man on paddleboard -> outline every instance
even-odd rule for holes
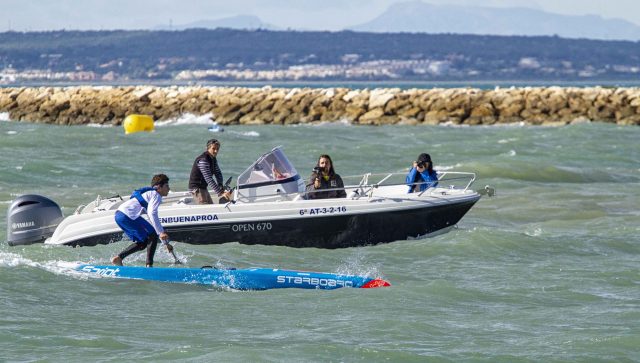
[[[162,197],[167,196],[170,190],[169,183],[169,178],[164,174],[158,174],[153,176],[150,187],[145,187],[135,190],[129,200],[124,202],[117,210],[115,216],[115,220],[118,225],[124,232],[134,243],[112,258],[111,261],[114,265],[122,265],[123,259],[135,252],[147,249],[146,267],[152,267],[158,240],[159,238],[171,254],[173,248],[169,243],[169,235],[165,232],[163,227],[160,222],[158,215],[158,208],[162,202]],[[141,216],[145,211],[148,215],[149,221],[146,220]]]

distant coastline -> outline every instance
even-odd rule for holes
[[[513,81],[544,86],[556,83],[583,82],[593,85],[612,80],[621,85],[628,80],[640,81],[637,55],[640,51],[640,43],[631,41],[609,41],[585,39],[568,39],[555,36],[505,36],[460,34],[394,33],[244,30],[224,29],[190,29],[182,31],[126,31],[120,30],[25,32],[0,32],[0,84],[8,86],[72,83],[125,85],[146,84],[166,86],[174,84],[195,85],[241,84],[247,82],[282,84],[286,88],[290,82],[340,84],[346,80],[351,84],[384,82],[389,84],[419,82],[467,85],[488,80],[496,80],[507,84]]]
[[[128,114],[147,114],[158,120],[172,119],[184,114],[211,115],[213,121],[223,125],[236,124],[292,124],[339,121],[362,125],[402,124],[407,125],[431,125],[442,124],[485,125],[516,123],[559,126],[579,122],[603,122],[624,125],[640,125],[640,87],[497,87],[489,89],[477,88],[411,88],[389,87],[381,88],[313,87],[234,87],[172,86],[168,87],[148,86],[74,86],[70,87],[14,87],[0,88],[0,113],[8,113],[11,120],[64,125],[99,124],[120,125]]]

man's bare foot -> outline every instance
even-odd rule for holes
[[[112,264],[115,265],[119,266],[123,266],[122,260],[123,259],[118,256],[114,256],[111,260]]]

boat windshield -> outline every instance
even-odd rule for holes
[[[297,175],[297,171],[280,148],[279,146],[258,158],[255,162],[238,177],[238,187],[249,185],[283,180],[288,179]]]

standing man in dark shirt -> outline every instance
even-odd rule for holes
[[[222,173],[218,165],[216,157],[219,151],[221,145],[219,141],[215,139],[209,139],[206,145],[206,151],[197,157],[194,162],[192,168],[189,181],[189,188],[194,196],[195,200],[198,204],[214,204],[208,189],[209,187],[219,198],[221,202],[229,201],[231,197],[230,192],[224,190]]]

